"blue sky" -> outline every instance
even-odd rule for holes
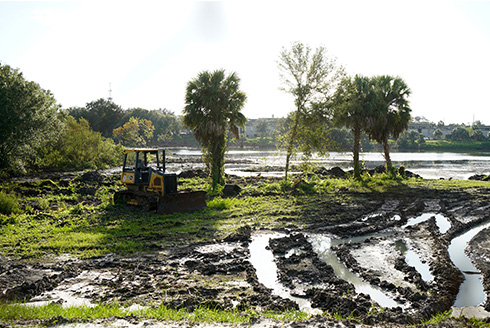
[[[149,109],[166,108],[178,114],[184,106],[185,84],[203,70],[225,69],[236,72],[241,79],[241,87],[249,97],[243,112],[248,117],[283,117],[294,108],[291,98],[279,90],[280,84],[277,63],[280,50],[295,41],[300,41],[313,47],[324,46],[350,74],[374,75],[379,74],[397,75],[403,78],[412,90],[411,105],[414,116],[423,116],[435,122],[442,120],[448,123],[471,123],[474,119],[490,125],[490,79],[490,1],[422,1],[382,0],[266,1],[118,1],[101,0],[97,1],[0,1],[0,62],[21,69],[27,79],[35,81],[52,92],[63,107],[83,106],[88,102],[109,96],[109,84],[115,102],[124,108],[141,107]]]

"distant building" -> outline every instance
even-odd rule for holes
[[[243,135],[248,138],[253,138],[260,137],[260,133],[261,132],[257,131],[256,124],[259,119],[248,119],[247,123],[246,124],[245,128],[246,129],[240,128],[240,135]],[[278,123],[279,119],[273,116],[270,118],[260,118],[267,122],[267,130],[266,137],[272,137]]]

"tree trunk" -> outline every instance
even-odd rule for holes
[[[383,143],[384,155],[386,163],[386,167],[387,173],[391,170],[392,166],[392,164],[389,152],[389,144],[387,138],[383,141]]]
[[[353,151],[354,171],[354,177],[357,179],[361,178],[360,177],[360,170],[359,155],[360,149],[361,129],[359,128],[355,128],[353,129],[354,139]]]
[[[226,141],[225,136],[220,136],[216,142],[212,147],[210,155],[210,161],[211,159],[210,167],[212,183],[212,190],[215,191],[218,185],[224,186],[225,182],[224,177],[224,156],[226,149]]]
[[[288,179],[289,163],[293,152],[294,142],[297,133],[297,129],[299,122],[299,108],[296,112],[292,129],[289,141],[288,141],[286,158],[285,173],[285,180],[287,180]]]

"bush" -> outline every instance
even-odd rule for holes
[[[82,118],[78,123],[73,117],[68,116],[65,123],[66,127],[57,143],[43,150],[43,158],[39,164],[39,168],[53,170],[66,169],[70,170],[89,169],[97,169],[118,166],[121,162],[123,151],[123,147],[114,143],[112,139],[105,138],[98,132],[93,131],[90,127],[88,121]]]
[[[0,191],[0,213],[2,214],[9,215],[13,213],[17,213],[19,212],[19,208],[18,203],[19,200],[17,196],[12,194],[9,194],[3,191]]]

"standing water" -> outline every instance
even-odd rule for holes
[[[453,239],[448,248],[449,255],[452,261],[464,275],[465,279],[461,286],[454,305],[455,307],[476,306],[484,302],[485,296],[480,272],[479,272],[466,255],[464,251],[469,241],[477,234],[484,229],[490,227],[490,222],[488,222],[472,229]]]
[[[344,264],[340,262],[336,256],[330,249],[332,240],[328,237],[324,236],[311,236],[309,239],[313,249],[324,262],[332,266],[336,275],[340,278],[354,285],[357,293],[363,293],[368,295],[381,306],[387,308],[402,307],[401,305],[378,289],[375,288],[350,271]]]
[[[277,234],[269,234],[257,235],[252,238],[252,241],[249,246],[250,256],[250,261],[254,268],[255,268],[257,277],[260,283],[271,289],[273,294],[296,302],[300,308],[300,310],[313,314],[321,313],[321,311],[317,309],[312,309],[310,301],[297,297],[291,295],[291,290],[280,283],[278,279],[278,272],[273,253],[267,247],[269,244],[270,239],[283,237],[284,235],[275,233]]]
[[[402,226],[403,229],[409,226],[413,226],[415,225],[426,221],[433,217],[435,218],[436,225],[438,226],[439,230],[440,233],[443,234],[447,232],[451,227],[451,223],[450,222],[447,218],[440,214],[432,213],[426,213],[414,218],[410,218],[404,226]]]

